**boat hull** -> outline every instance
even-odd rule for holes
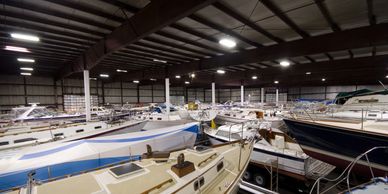
[[[305,176],[305,159],[291,156],[285,154],[273,152],[270,151],[265,149],[262,149],[260,145],[256,143],[254,146],[252,154],[250,159],[252,162],[264,165],[269,165],[271,160],[278,160],[279,164],[278,168],[297,177],[304,176]],[[230,141],[226,140],[225,140],[208,134],[209,139],[212,144],[215,145],[222,144]]]
[[[15,156],[0,160],[0,190],[7,189],[25,184],[27,181],[27,174],[32,170],[36,171],[35,179],[42,181],[63,176],[70,174],[101,167],[110,164],[130,159],[139,159],[140,155],[146,152],[146,145],[149,145],[158,151],[168,151],[182,148],[191,147],[194,145],[198,130],[198,123],[188,123],[182,125],[145,131],[88,139],[60,143],[55,142],[19,151],[13,154]]]
[[[353,159],[372,148],[380,146],[388,146],[388,136],[386,135],[339,127],[315,123],[304,121],[300,121],[288,119],[283,119],[288,127],[291,134],[301,146],[305,153],[313,157],[341,168],[346,168]],[[368,154],[368,158],[375,173],[383,175],[388,171],[388,150],[377,150]],[[358,164],[354,167],[354,172],[363,176],[367,176],[371,174],[366,159],[362,158]]]

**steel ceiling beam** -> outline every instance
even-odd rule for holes
[[[94,30],[91,30],[87,28],[76,26],[78,25],[73,25],[68,23],[64,23],[46,19],[46,18],[39,17],[30,15],[27,16],[23,14],[11,12],[6,10],[3,10],[0,14],[1,15],[14,18],[21,19],[26,21],[30,21],[34,22],[41,23],[57,27],[61,27],[67,29],[91,34],[102,37],[106,35],[106,33],[99,32]],[[57,1],[60,2],[62,1]]]
[[[41,40],[42,43],[43,41],[56,44],[66,46],[77,48],[84,49],[90,45],[91,45],[91,42],[86,42],[77,40],[70,38],[54,35],[49,34],[41,32],[39,32],[29,29],[21,29],[17,27],[11,26],[3,27],[5,26],[0,26],[0,32],[7,35],[8,36],[10,36],[10,33],[16,31],[21,31],[26,33],[30,33],[39,36]]]
[[[388,44],[388,24],[377,24],[373,26],[363,27],[331,33],[293,41],[278,44],[234,53],[208,58],[172,66],[170,71],[180,73],[184,72],[188,73],[192,71],[210,69],[231,66],[240,64],[253,63],[264,61],[278,60],[279,59],[296,57],[321,53],[366,47],[383,45]]]
[[[31,1],[31,3],[27,3],[24,1],[2,1],[1,3],[5,5],[14,7],[28,10],[33,11],[38,13],[42,13],[48,15],[57,17],[70,20],[89,25],[98,27],[109,30],[113,30],[115,28],[112,26],[108,25],[101,22],[97,22],[91,19],[78,17],[71,13],[65,13],[44,8],[35,4]]]
[[[322,14],[333,31],[341,31],[341,29],[335,21],[334,21],[329,12],[326,5],[325,6],[324,0],[315,0],[315,2]]]
[[[196,59],[201,58],[201,57],[187,53],[176,50],[171,49],[162,47],[147,43],[148,42],[139,42],[141,41],[134,43],[134,45],[136,45],[148,48],[162,51],[166,52],[179,56],[186,57],[184,58]]]
[[[135,14],[120,26],[113,30],[113,32],[87,50],[72,63],[66,65],[57,78],[71,75],[73,73],[82,71],[84,69],[91,69],[94,67],[108,55],[155,32],[175,22],[180,19],[185,17],[215,2],[217,0],[188,0],[184,1],[178,0],[159,0],[155,1],[152,1],[143,9]],[[166,9],[170,9],[167,12]]]
[[[292,29],[296,32],[297,32],[301,37],[306,38],[311,36],[306,32],[303,30],[286,15],[278,6],[274,4],[272,0],[260,0],[260,2],[264,5],[273,13],[285,23]]]
[[[16,26],[29,29],[34,31],[38,31],[42,33],[50,33],[62,36],[66,36],[72,38],[79,39],[77,40],[82,40],[86,42],[95,42],[99,40],[100,38],[93,37],[80,34],[68,31],[64,31],[51,28],[38,25],[30,23],[21,22],[13,21],[6,20],[2,18],[0,18],[0,22],[4,24],[9,25]]]
[[[208,41],[213,42],[217,44],[218,44],[219,40],[218,39],[211,36],[209,36],[203,33],[197,31],[193,29],[180,24],[178,24],[174,23],[176,24],[171,24],[170,27],[177,29],[181,31],[198,37]]]
[[[145,40],[162,45],[166,46],[170,46],[170,47],[186,51],[200,55],[209,56],[213,55],[206,52],[203,52],[203,51],[190,48],[183,46],[179,44],[174,43],[167,41],[157,39],[153,37],[146,37],[142,40]],[[197,58],[203,58],[201,57],[203,56],[199,57]]]
[[[120,23],[124,22],[125,19],[121,17],[107,13],[103,12],[104,9],[96,9],[92,7],[85,6],[81,4],[78,2],[74,2],[67,0],[59,0],[61,1],[55,0],[46,0],[46,1],[63,6],[67,7],[84,12],[91,14],[108,19],[114,21],[119,21]]]
[[[174,55],[173,55],[163,52],[156,50],[147,49],[141,48],[140,47],[136,45],[136,46],[131,45],[131,46],[126,47],[125,49],[136,51],[141,51],[141,52],[153,54],[158,56],[167,57],[173,59],[177,59],[183,61],[190,61],[194,59],[185,57]]]
[[[376,16],[374,15],[373,6],[373,0],[367,0],[367,1],[368,17],[370,25],[375,25],[376,23]]]
[[[285,41],[278,37],[270,33],[256,24],[255,24],[247,18],[238,13],[227,6],[220,2],[217,2],[212,5],[221,11],[232,17],[238,21],[248,26],[254,30],[262,34],[268,38],[278,43],[283,42]]]
[[[135,13],[139,11],[140,11],[140,9],[130,5],[122,2],[118,0],[99,0],[102,1],[108,4],[114,5],[120,8],[129,11],[127,12]]]
[[[227,52],[220,49],[214,48],[198,42],[175,35],[164,31],[159,31],[154,34],[157,34],[161,36],[166,37],[170,39],[182,42],[188,44],[193,45],[200,48],[209,50],[214,52],[221,53],[227,53]]]
[[[197,22],[210,27],[219,31],[225,34],[229,35],[246,43],[253,46],[258,47],[264,47],[261,44],[248,39],[238,33],[237,33],[232,30],[222,27],[222,26],[208,20],[200,16],[194,14],[187,17]]]

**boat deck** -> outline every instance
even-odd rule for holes
[[[366,131],[368,132],[384,134],[388,135],[388,122],[384,121],[379,122],[377,121],[372,121],[370,120],[362,122],[364,123],[358,122],[347,122],[329,121],[315,120],[315,123],[319,123],[320,124],[336,126],[340,127],[347,128],[354,130]]]
[[[189,150],[184,150],[171,153],[168,162],[156,162],[151,159],[133,162],[137,165],[143,167],[143,170],[134,174],[124,176],[120,178],[114,177],[108,168],[103,169],[43,184],[34,187],[39,194],[52,194],[54,190],[56,194],[62,194],[75,193],[79,194],[102,193],[106,194],[147,193],[159,193],[164,191],[168,193],[172,190],[177,190],[197,179],[200,173],[204,173],[212,166],[224,158],[224,169],[218,174],[218,176],[202,189],[203,193],[223,193],[228,189],[231,184],[235,184],[236,178],[242,174],[240,169],[244,169],[246,162],[244,162],[249,160],[251,147],[245,145],[241,152],[241,159],[240,168],[238,167],[239,163],[240,147],[237,143],[218,147],[206,152],[200,153]],[[196,171],[180,178],[170,170],[172,165],[176,164],[177,157],[180,153],[184,153],[186,161],[194,163]]]

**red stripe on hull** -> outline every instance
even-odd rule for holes
[[[346,160],[344,160],[340,158],[334,157],[327,155],[315,152],[309,150],[303,149],[304,152],[308,155],[312,157],[317,159],[335,166],[339,168],[344,169],[348,166],[350,162]],[[357,164],[353,167],[352,172],[353,172],[360,176],[367,178],[371,178],[371,174],[369,166],[366,166],[361,164]],[[372,168],[375,176],[387,176],[388,172],[381,169],[373,168]]]

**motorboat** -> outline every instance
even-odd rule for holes
[[[327,115],[331,117],[340,118],[366,119],[372,120],[376,119],[381,120],[388,120],[388,93],[386,90],[373,92],[368,90],[357,90],[359,91],[339,93],[336,98],[337,102],[339,102],[346,100],[342,106],[334,108],[328,111]]]
[[[215,110],[210,109],[206,110],[189,110],[188,113],[191,118],[197,121],[211,121],[215,119],[218,113],[218,110]]]
[[[57,180],[49,180],[41,184],[37,184],[37,177],[38,173],[31,173],[28,183],[25,187],[9,192],[14,193],[25,194],[32,190],[34,194],[52,193],[54,191],[59,194],[71,193],[84,194],[101,193],[120,194],[129,193],[134,194],[151,193],[172,194],[170,193],[183,194],[191,194],[195,193],[212,194],[226,194],[237,193],[240,179],[248,164],[250,155],[252,150],[252,141],[239,141],[213,147],[207,147],[199,146],[192,149],[188,149],[171,152],[157,152],[152,150],[157,146],[148,146],[147,152],[143,154],[141,161],[128,162],[74,175]],[[146,145],[143,145],[142,150],[145,150]]]
[[[288,136],[281,131],[275,128],[271,128],[271,122],[252,121],[247,123],[223,125],[216,129],[210,128],[204,131],[208,136],[212,144],[219,144],[253,136],[257,136],[258,140],[255,142],[253,151],[251,157],[251,162],[263,166],[271,166],[278,169],[279,173],[302,180],[315,179],[321,176],[326,175],[334,169],[334,166],[328,164],[310,157],[304,153],[298,144]],[[245,177],[248,181],[253,178],[253,174],[247,171]]]
[[[128,132],[132,130],[136,130],[140,127],[141,128],[145,125],[145,121],[138,121],[134,120],[126,121],[123,120],[119,121],[112,122],[102,121],[79,122],[73,123],[67,123],[60,125],[56,125],[44,127],[31,127],[27,129],[23,128],[6,131],[0,134],[0,150],[20,148],[26,146],[31,146],[54,141],[62,140],[66,141],[70,141],[76,139],[80,139],[89,138],[111,133],[118,131],[124,130]]]
[[[376,120],[368,120],[364,121],[360,120],[332,120],[326,119],[322,120],[316,119],[310,119],[294,117],[294,118],[283,119],[288,127],[290,133],[297,141],[305,153],[313,157],[326,162],[343,169],[357,156],[369,149],[380,146],[388,146],[388,122]],[[355,167],[354,172],[362,176],[369,171],[368,164],[370,164],[376,174],[383,176],[388,172],[388,151],[380,150],[368,155],[368,159],[361,159]]]
[[[251,120],[255,120],[259,118],[259,117],[257,114],[257,112],[248,110],[221,110],[218,114],[216,118],[216,122],[219,123],[226,123],[228,122],[233,123],[237,123],[246,122]]]
[[[10,119],[9,121],[14,123],[21,122],[42,121],[51,120],[56,120],[71,119],[83,117],[86,115],[77,113],[73,114],[60,114],[53,111],[48,110],[46,107],[42,106],[38,106],[38,104],[31,104],[31,106],[26,107],[24,106],[20,107],[12,108],[10,115]]]
[[[0,190],[7,189],[25,184],[27,180],[27,174],[32,170],[36,170],[36,178],[42,181],[92,169],[116,162],[129,159],[139,159],[141,154],[145,152],[147,144],[155,148],[159,151],[167,151],[194,146],[199,126],[198,122],[189,122],[191,123],[172,124],[174,125],[164,127],[150,128],[147,124],[142,128],[135,132],[78,140],[67,142],[53,142],[17,150],[12,150],[1,152],[0,159]],[[154,126],[160,126],[149,121]],[[163,125],[167,125],[166,121]]]

